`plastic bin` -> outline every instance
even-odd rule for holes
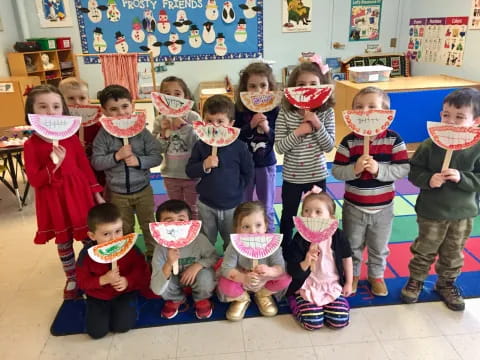
[[[71,47],[71,38],[69,37],[62,37],[56,39],[56,43],[57,49],[61,49],[59,50],[66,49],[70,49]]]
[[[376,65],[372,66],[349,67],[348,70],[349,76],[349,80],[358,83],[376,82],[380,82],[389,81],[391,72],[393,68],[381,65]]]
[[[56,50],[56,39],[54,38],[29,38],[31,39],[27,39],[27,41],[36,41],[39,45],[42,51],[43,50]]]

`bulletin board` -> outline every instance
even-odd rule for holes
[[[205,0],[74,0],[78,21],[83,53],[117,53],[153,51],[155,61],[185,61],[263,57],[263,0],[235,0],[227,1]],[[85,56],[84,60],[87,64],[99,62],[99,58]],[[140,56],[139,61],[144,62],[149,61],[148,56]]]

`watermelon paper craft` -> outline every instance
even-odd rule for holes
[[[99,263],[112,263],[112,269],[117,268],[117,261],[127,254],[137,241],[138,234],[132,233],[129,234],[89,248],[88,251],[89,256],[95,261]]]
[[[254,112],[259,113],[269,112],[279,105],[281,101],[283,96],[283,92],[279,91],[270,91],[266,92],[257,92],[253,93],[249,92],[240,92],[240,97],[242,102],[245,107]]]
[[[128,145],[128,138],[133,137],[140,133],[145,128],[146,124],[146,116],[144,112],[138,113],[129,116],[113,117],[102,117],[100,120],[105,130],[111,135],[116,137],[123,138],[124,145]]]
[[[232,245],[238,253],[248,258],[253,260],[253,270],[258,264],[258,260],[265,258],[273,254],[281,245],[283,234],[270,233],[262,234],[258,234],[231,234],[230,237]]]
[[[370,136],[374,136],[379,134],[386,130],[389,127],[395,116],[395,110],[389,110],[373,109],[368,111],[358,110],[349,110],[343,111],[343,118],[348,127],[355,133],[364,137],[364,154],[369,154],[369,150]]]
[[[293,87],[285,88],[284,92],[287,99],[291,104],[298,108],[310,111],[323,105],[329,98],[333,91],[333,85],[320,85],[318,86],[311,86]]]
[[[192,220],[188,221],[158,222],[150,223],[149,225],[150,231],[156,242],[165,247],[177,249],[182,248],[190,244],[198,235],[200,231],[202,222],[199,220]],[[178,274],[178,260],[173,267],[174,276]]]
[[[170,117],[181,117],[187,114],[192,108],[194,103],[192,100],[168,95],[156,92],[152,92],[151,95],[152,101],[156,108],[162,115],[166,115]]]
[[[240,129],[235,127],[215,126],[210,124],[206,124],[200,121],[194,121],[193,126],[195,131],[201,140],[207,144],[212,146],[212,155],[216,156],[217,152],[217,148],[229,145],[235,141],[239,137]]]
[[[442,171],[449,168],[452,154],[454,150],[462,150],[470,147],[476,144],[480,139],[480,128],[472,126],[465,126],[427,121],[427,129],[432,140],[435,144],[444,149],[447,150],[442,167]]]

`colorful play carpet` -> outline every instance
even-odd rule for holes
[[[361,279],[356,296],[349,298],[350,306],[355,307],[378,305],[388,305],[400,303],[399,293],[408,276],[408,263],[411,256],[409,249],[410,244],[417,235],[416,217],[414,207],[418,192],[418,188],[409,183],[407,179],[403,179],[396,182],[396,194],[394,206],[395,215],[392,234],[389,246],[391,251],[385,276],[389,292],[388,297],[376,297],[371,294],[370,289],[366,281],[366,265],[363,266]],[[464,253],[465,261],[462,275],[458,278],[457,282],[465,298],[480,297],[480,220],[477,216],[471,237],[467,242]],[[192,302],[183,306],[180,313],[172,320],[166,320],[160,317],[160,313],[163,303],[161,299],[147,299],[140,297],[138,304],[139,316],[136,327],[137,328],[196,322],[201,321],[195,318]],[[63,303],[51,327],[51,334],[56,335],[66,335],[84,332],[85,304],[83,300],[70,300]],[[344,184],[329,176],[327,183],[327,190],[337,203],[337,216],[340,220],[342,215],[341,207],[343,202]],[[154,190],[156,206],[168,198],[160,174],[153,174],[151,182]],[[419,301],[435,301],[440,299],[432,289],[436,278],[432,268]],[[276,182],[276,225],[278,226],[282,208],[281,201],[281,186],[282,182],[281,167],[279,167]],[[224,320],[227,304],[220,303],[215,297],[213,317],[206,321]],[[245,317],[260,316],[256,306],[253,302]],[[289,313],[288,305],[284,301],[279,304],[279,313]]]

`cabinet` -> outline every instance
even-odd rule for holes
[[[2,110],[2,115],[0,118],[0,128],[21,125],[25,125],[25,111],[24,113],[26,96],[23,95],[27,87],[29,88],[40,85],[40,78],[37,76],[11,76],[13,77],[0,78],[0,107]]]
[[[60,81],[65,78],[74,76],[78,76],[78,67],[75,56],[73,54],[71,49],[59,49],[57,50],[44,50],[40,51],[19,53],[15,52],[7,54],[7,57],[11,75],[16,76],[38,76],[42,84],[48,83],[57,86]],[[45,65],[46,56],[48,56],[48,65]]]

